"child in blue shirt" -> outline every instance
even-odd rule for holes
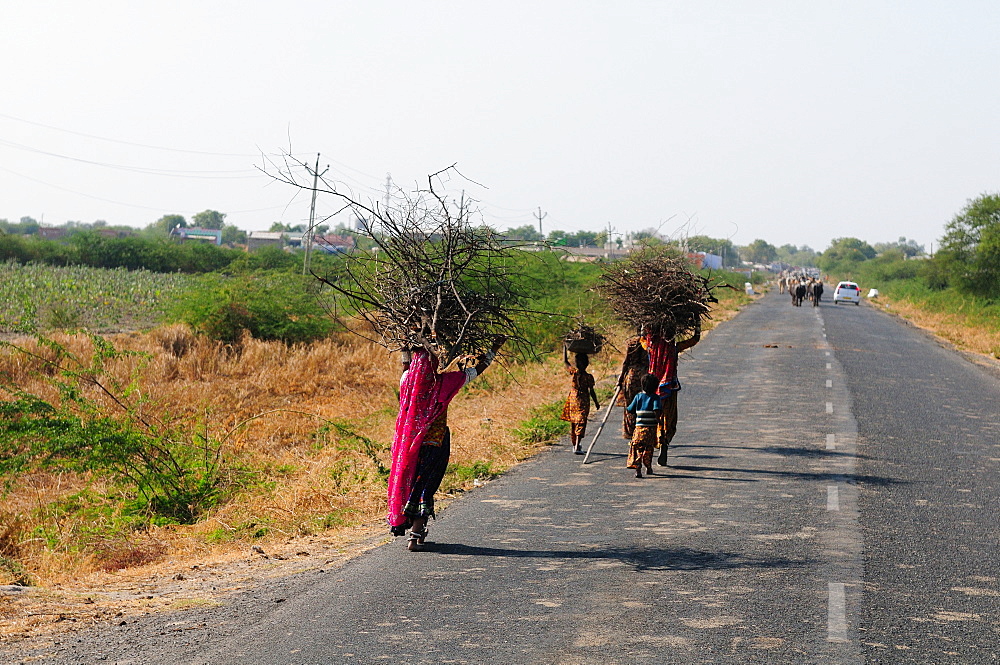
[[[660,396],[658,396],[659,380],[655,374],[646,374],[641,381],[643,392],[637,394],[627,408],[628,412],[635,414],[636,423],[631,442],[627,463],[627,467],[636,470],[635,478],[642,478],[642,466],[645,466],[648,474],[652,475],[652,454],[657,442],[657,426],[662,409]]]

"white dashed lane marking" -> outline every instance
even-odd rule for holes
[[[832,379],[828,379],[827,381],[826,379],[826,387],[828,388],[832,388],[833,384]]]
[[[833,413],[833,403],[831,402],[827,402],[826,405],[826,413],[831,414]]]
[[[828,605],[828,641],[841,642],[847,641],[846,608],[844,583],[839,583],[829,582],[828,587],[829,598]]]
[[[840,511],[839,502],[839,490],[837,486],[827,486],[827,511]]]
[[[836,435],[831,433],[826,435],[826,447],[829,451],[836,448]]]

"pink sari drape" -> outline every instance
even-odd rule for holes
[[[390,526],[397,527],[406,524],[408,519],[402,512],[411,492],[416,472],[420,447],[431,424],[444,412],[448,405],[465,383],[467,375],[463,372],[437,373],[438,360],[424,351],[416,351],[400,387],[400,404],[391,451],[391,469],[388,484],[388,511],[387,518]]]

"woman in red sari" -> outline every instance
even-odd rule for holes
[[[400,406],[392,448],[392,463],[388,485],[388,523],[394,536],[408,535],[408,549],[419,550],[426,539],[428,518],[434,517],[434,496],[446,470],[450,453],[450,431],[447,425],[447,407],[464,385],[486,370],[505,341],[506,337],[498,336],[494,340],[491,350],[480,356],[476,365],[459,371],[438,373],[438,359],[423,349],[404,352],[400,391]]]
[[[668,447],[676,433],[678,420],[677,394],[682,388],[677,376],[678,354],[700,342],[701,330],[700,321],[695,328],[694,334],[688,339],[678,342],[672,339],[668,340],[657,335],[648,333],[644,336],[643,343],[649,354],[649,373],[658,377],[660,386],[658,393],[661,398],[660,422],[658,428],[658,443],[660,450],[657,462],[659,466],[668,466]]]

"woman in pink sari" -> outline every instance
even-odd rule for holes
[[[391,453],[392,462],[388,485],[388,520],[391,532],[396,536],[408,535],[408,547],[411,551],[420,549],[427,535],[427,519],[434,516],[434,496],[446,470],[450,453],[450,431],[447,425],[447,407],[464,385],[486,370],[505,341],[505,337],[495,337],[491,350],[479,358],[476,365],[460,371],[437,373],[438,359],[423,349],[403,352],[403,372],[400,385],[400,406]]]

